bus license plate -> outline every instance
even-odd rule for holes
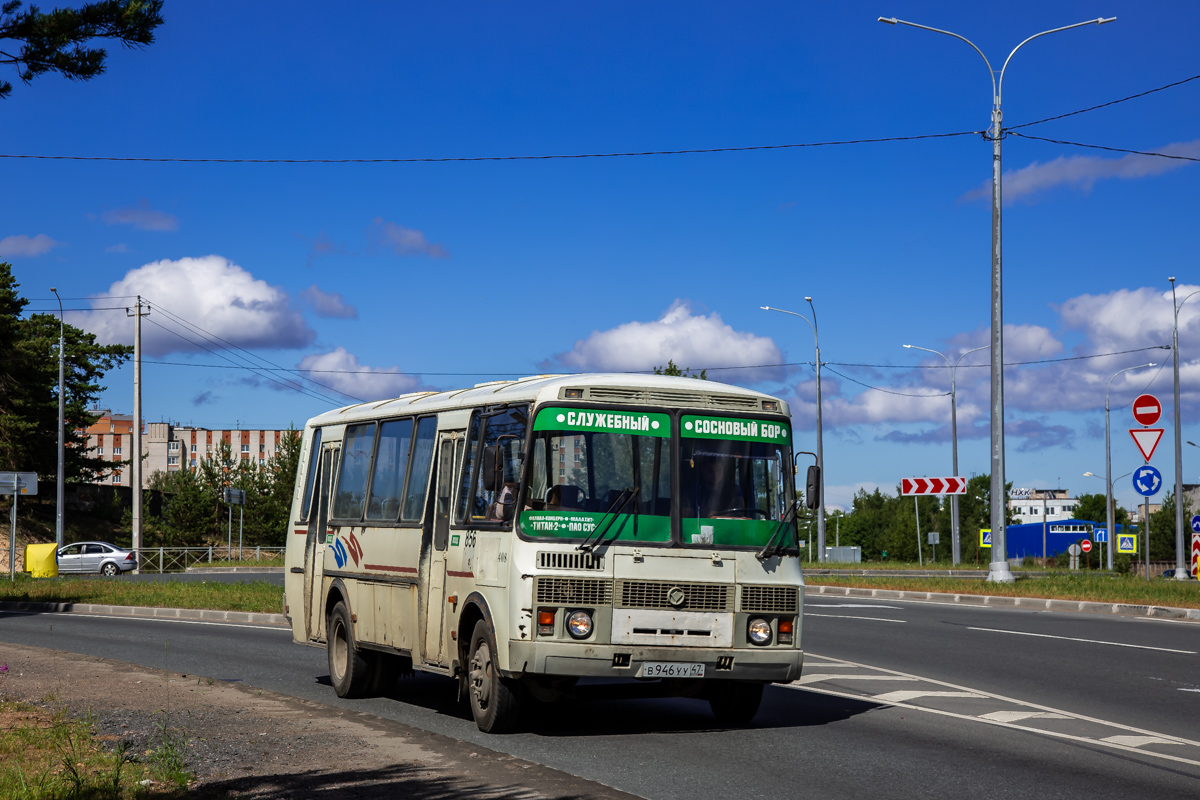
[[[700,663],[653,662],[645,662],[641,667],[636,677],[649,678],[699,678],[705,676],[705,665]]]

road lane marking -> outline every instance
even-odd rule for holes
[[[820,617],[844,619],[852,619],[872,621],[879,621],[899,623],[907,623],[905,620],[848,615],[836,614],[814,614],[805,612],[804,617]]]
[[[1200,693],[1200,689],[1190,688],[1180,688],[1177,690],[1187,692],[1196,692]],[[821,665],[824,666],[826,665]]]
[[[1004,728],[1060,739],[1098,746],[1165,760],[1196,766],[1200,766],[1200,761],[1179,756],[1140,749],[1117,743],[1012,723],[901,702],[884,703],[890,707],[923,712],[966,721],[973,721]],[[859,701],[871,701],[871,698],[851,693],[808,686],[800,687],[793,684],[780,684],[786,688],[807,691]],[[1097,722],[1113,727],[1128,727],[1114,723],[1094,720],[1076,715],[1068,715],[1073,719],[1080,719]],[[1171,743],[1189,744],[1199,746],[1200,744],[1172,737]],[[1010,700],[1010,702],[1023,703],[1023,701]]]
[[[974,692],[952,691],[901,690],[877,695],[870,698],[873,702],[890,703],[907,702],[914,699],[929,697],[972,698],[984,698],[985,696]]]
[[[1016,722],[1027,719],[1070,719],[1068,715],[1051,712],[1023,711],[1002,710],[985,714],[979,715],[980,719],[1003,722]]]
[[[1200,742],[1173,735],[1160,733],[1124,724],[1101,719],[1006,696],[987,691],[871,665],[845,660],[809,652],[810,656],[843,663],[843,664],[905,677],[955,690],[974,692],[996,700],[1029,709],[1066,715],[1071,719],[1092,723],[1136,734],[1159,736],[1170,739],[1176,742],[1200,748]],[[811,686],[804,686],[803,689],[837,695],[861,700],[870,699],[865,696],[826,690]],[[919,706],[910,706],[917,710],[928,710],[932,713],[943,713],[964,719],[980,720],[978,716],[963,715],[923,708]],[[990,724],[996,724],[1036,732],[1044,732],[1037,729],[989,720],[982,720]],[[795,684],[780,684],[798,689],[803,688]],[[1069,737],[1078,738],[1082,741],[1098,741],[1079,737]],[[903,703],[894,705],[905,707]]]
[[[61,616],[76,619],[109,619],[129,621],[156,622],[163,622],[251,629],[267,630],[291,633],[291,628],[287,626],[275,625],[257,625],[245,623],[213,622],[209,621],[177,619],[164,617],[151,617],[127,615],[108,615],[79,612],[38,612],[16,611],[0,611],[0,617],[7,615],[36,616]]]
[[[1003,633],[1007,634],[1056,639],[1086,643],[1091,643],[1173,653],[1197,655],[1197,651],[1192,651],[1107,641],[1062,636],[1029,632],[977,627],[967,627],[968,630]]]
[[[815,673],[810,675],[803,676],[796,682],[802,685],[806,685],[810,683],[828,680],[870,680],[893,681],[916,681],[921,679],[905,676],[883,675],[852,675],[830,674]]]
[[[1141,735],[1115,735],[1117,736],[1105,737],[1100,741],[1123,745],[1136,748],[1151,744],[1180,744],[1171,740],[1155,736]]]
[[[809,603],[807,602],[803,605],[807,608],[873,608],[897,610],[901,610],[900,607],[886,605],[868,604],[849,603],[835,604],[827,604]]]

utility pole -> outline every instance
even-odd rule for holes
[[[1184,539],[1183,488],[1181,437],[1181,423],[1179,357],[1178,316],[1179,308],[1183,303],[1177,303],[1175,295],[1175,277],[1170,277],[1174,317],[1172,348],[1173,352],[1174,386],[1174,427],[1175,449],[1175,490],[1176,561],[1174,579],[1179,580],[1188,580],[1189,573],[1185,566]],[[1194,292],[1184,298],[1184,302],[1198,292]]]
[[[64,366],[65,362],[63,309],[60,297],[55,287],[51,287],[51,292],[54,293],[60,308],[59,371],[58,394],[58,425],[57,458],[56,509],[56,547],[61,548],[64,543],[65,475],[64,429],[65,407],[64,380]]]
[[[150,315],[150,307],[138,294],[134,308],[126,308],[127,316],[131,316],[135,319],[134,353],[133,448],[131,464],[132,510],[132,548],[136,555],[134,574],[140,573],[142,537],[142,429],[141,376],[141,317]]]

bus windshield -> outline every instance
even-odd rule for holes
[[[789,426],[785,422],[686,415],[681,419],[680,444],[680,502],[682,543],[686,546],[762,546],[769,540],[793,501],[792,461]],[[794,521],[791,531],[783,534],[782,542],[789,547],[796,542]]]
[[[537,537],[583,539],[603,531],[605,540],[668,542],[671,538],[671,423],[668,414],[594,409],[542,408],[535,419],[526,496],[521,516],[522,529],[526,535]]]

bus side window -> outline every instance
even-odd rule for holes
[[[417,424],[416,442],[413,448],[412,466],[410,472],[402,517],[403,521],[420,521],[424,507],[435,443],[437,422],[436,417],[423,417]]]
[[[407,471],[413,423],[411,419],[387,421],[381,425],[370,489],[370,496],[367,506],[366,519],[396,522],[400,511],[400,500]]]
[[[473,415],[466,441],[465,457],[461,459],[462,465],[461,481],[455,518],[456,524],[463,525],[468,524],[470,519],[469,509],[471,494],[470,489],[474,475],[474,469],[482,425],[481,416],[478,412]]]
[[[315,428],[310,445],[310,456],[308,464],[301,510],[300,521],[308,521],[313,494],[314,482],[317,470],[322,434],[322,428]]]
[[[358,519],[362,516],[376,425],[373,422],[361,425],[349,426],[346,431],[342,453],[342,462],[337,481],[337,487],[334,499],[332,519]]]
[[[483,418],[482,446],[475,458],[482,458],[485,454],[494,459],[486,473],[481,463],[476,466],[469,485],[473,487],[473,497],[468,505],[471,522],[503,523],[511,520],[514,515],[525,443],[527,414],[525,409],[513,408]],[[494,472],[493,485],[485,486],[483,476]]]

